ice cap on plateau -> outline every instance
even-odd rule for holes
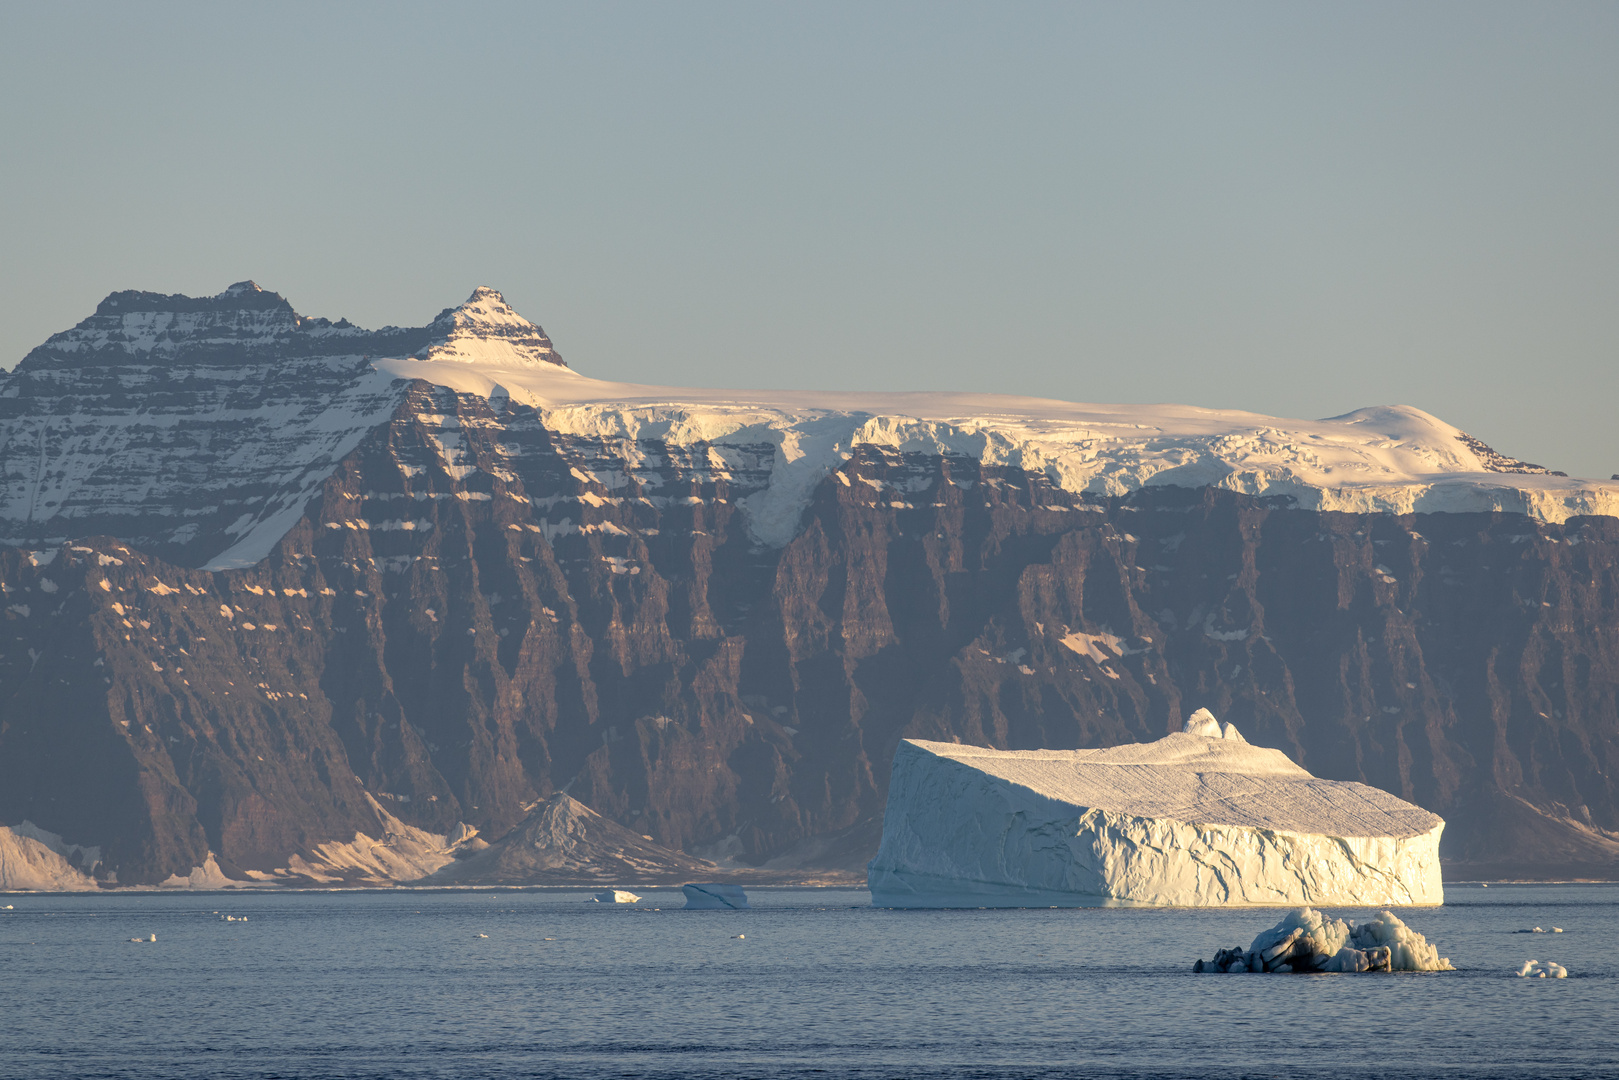
[[[657,486],[661,447],[701,450],[713,479],[726,481],[750,538],[763,547],[782,548],[798,536],[816,489],[857,455],[971,458],[989,467],[1022,470],[1074,498],[1039,507],[1039,514],[1074,511],[1151,487],[1227,489],[1305,510],[1369,513],[1503,512],[1555,523],[1580,515],[1619,516],[1619,483],[1563,477],[1505,456],[1417,408],[1388,405],[1312,421],[1178,405],[1114,405],[950,392],[883,393],[679,388],[590,379],[568,368],[541,327],[517,314],[498,291],[483,286],[424,326],[371,329],[298,314],[283,297],[244,280],[209,298],[131,291],[112,293],[79,325],[53,336],[0,378],[0,445],[38,447],[0,462],[0,533],[32,543],[101,533],[167,546],[166,554],[212,570],[255,565],[295,527],[346,454],[396,413],[414,380],[487,399],[500,416],[512,405],[533,409],[593,498],[601,487]],[[216,510],[173,529],[169,521],[205,507]],[[897,488],[886,488],[889,506],[908,502]],[[172,481],[183,459],[188,482]]]

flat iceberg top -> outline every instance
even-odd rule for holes
[[[1194,824],[1228,826],[1344,837],[1400,837],[1427,834],[1443,823],[1439,817],[1379,789],[1359,783],[1316,778],[1278,751],[1237,741],[1176,732],[1156,742],[1099,749],[1011,751],[919,740],[903,740],[901,751],[928,754],[960,764],[1078,810],[1094,809],[1146,818],[1168,819]]]

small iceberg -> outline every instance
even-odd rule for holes
[[[748,909],[749,904],[743,889],[738,885],[718,883],[684,884],[683,889],[686,899],[685,910]]]
[[[603,890],[596,893],[593,900],[587,902],[614,904],[635,904],[642,898],[633,892],[622,890]]]
[[[1388,910],[1363,923],[1328,918],[1311,907],[1291,911],[1278,925],[1256,937],[1248,950],[1238,948],[1217,950],[1212,963],[1199,959],[1194,966],[1194,972],[1234,973],[1238,972],[1273,973],[1335,972],[1446,971],[1455,969],[1421,934],[1412,930]]]
[[[1515,973],[1518,977],[1531,978],[1549,978],[1562,979],[1568,977],[1567,969],[1561,965],[1553,962],[1542,962],[1534,960],[1528,960]]]
[[[131,943],[155,943],[157,940],[157,935],[153,933],[146,938],[136,937],[129,939]]]

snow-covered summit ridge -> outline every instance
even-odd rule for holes
[[[520,315],[507,303],[501,293],[489,287],[479,286],[463,304],[440,313],[430,327],[443,334],[418,355],[418,359],[437,362],[453,362],[502,368],[540,364],[566,366],[543,330]]]
[[[709,479],[726,481],[754,540],[778,548],[797,536],[813,492],[862,448],[922,458],[960,457],[1041,474],[1054,486],[1082,496],[1117,497],[1151,486],[1214,487],[1278,499],[1299,509],[1375,513],[1507,512],[1555,523],[1580,515],[1619,516],[1619,483],[1562,477],[1501,455],[1426,412],[1406,406],[1373,407],[1316,422],[1178,405],[1103,405],[989,394],[710,390],[642,385],[587,378],[566,367],[542,328],[521,316],[493,289],[481,288],[422,327],[375,329],[299,315],[283,297],[244,280],[209,298],[131,291],[109,295],[89,318],[37,347],[10,373],[0,372],[0,447],[29,448],[0,458],[0,535],[33,542],[103,530],[139,539],[160,525],[206,565],[248,565],[263,557],[293,524],[339,460],[404,401],[411,379],[486,398],[499,416],[512,404],[533,407],[591,493],[654,490],[665,447],[694,448],[707,459]],[[888,505],[911,505],[903,477],[878,494]],[[214,516],[167,525],[182,508]],[[173,484],[182,457],[190,480]]]
[[[479,286],[463,304],[445,310],[423,327],[387,327],[371,332],[342,319],[336,321],[299,315],[285,298],[250,281],[240,281],[209,298],[141,291],[118,291],[103,299],[94,314],[71,329],[55,335],[25,357],[18,370],[47,366],[194,361],[215,365],[240,365],[309,356],[357,360],[377,356],[475,364],[497,369],[563,365],[544,329],[519,316],[496,290]]]

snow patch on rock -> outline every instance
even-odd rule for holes
[[[367,801],[377,816],[383,835],[379,840],[358,832],[351,842],[332,841],[316,845],[311,859],[293,856],[287,869],[292,873],[325,882],[349,880],[361,883],[400,883],[424,878],[454,861],[456,844],[450,836],[467,837],[468,830],[459,827],[447,835],[435,834],[404,823],[390,813],[367,792]]]
[[[209,890],[220,889],[238,884],[225,875],[218,865],[214,853],[208,852],[203,865],[192,870],[186,875],[173,874],[158,885],[161,889]]]
[[[59,836],[25,821],[15,826],[0,826],[0,891],[93,891],[100,887],[91,874],[101,861],[100,848],[68,844]]]

